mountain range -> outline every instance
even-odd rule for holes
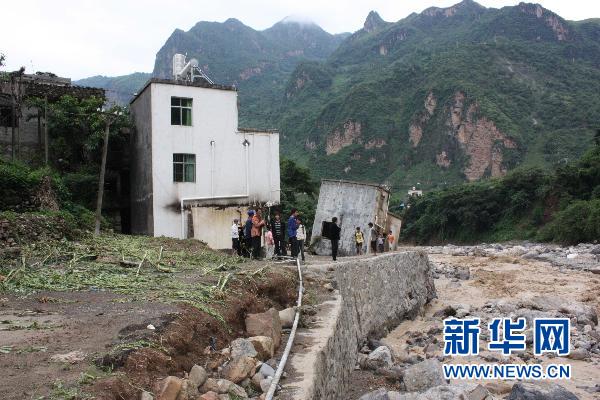
[[[257,31],[232,18],[222,23],[200,22],[187,32],[175,30],[157,54],[153,76],[169,77],[172,54],[180,52],[199,59],[201,67],[217,82],[236,85],[239,89],[241,125],[278,128],[281,133],[281,148],[284,155],[310,167],[314,176],[383,182],[401,190],[418,183],[427,188],[503,175],[509,170],[521,165],[547,166],[578,157],[590,145],[595,129],[600,128],[600,24],[598,20],[568,21],[537,4],[524,3],[499,9],[486,8],[470,0],[445,8],[432,7],[396,22],[386,22],[374,11],[367,16],[363,28],[351,34],[329,34],[316,25],[284,20],[263,31]],[[133,86],[135,79],[115,79],[94,77],[84,81],[87,85],[114,88],[121,81]],[[137,74],[140,82],[148,77]]]

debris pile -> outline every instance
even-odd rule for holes
[[[218,351],[222,357],[223,362],[205,366],[195,365],[181,377],[169,376],[156,382],[154,390],[157,400],[211,400],[237,398],[242,399],[264,399],[266,394],[269,389],[278,364],[275,354],[281,343],[282,325],[280,315],[284,318],[294,310],[288,309],[278,311],[272,308],[265,312],[247,315],[245,323],[247,333],[253,336],[233,340],[230,345]],[[141,398],[148,400],[155,399],[150,392],[144,392]],[[205,349],[206,354],[214,351],[210,346]]]

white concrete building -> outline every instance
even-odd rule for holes
[[[151,79],[131,102],[130,106],[135,128],[132,139],[131,195],[132,199],[132,233],[181,238],[192,237],[203,241],[213,248],[223,249],[231,247],[230,228],[234,218],[245,218],[248,207],[279,204],[280,199],[279,134],[274,131],[264,131],[238,128],[238,101],[235,87],[217,85],[205,80],[191,82],[182,80]]]

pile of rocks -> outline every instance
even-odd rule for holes
[[[294,309],[287,309],[279,312],[272,308],[263,313],[249,314],[246,318],[245,323],[247,332],[251,337],[234,339],[230,345],[219,352],[227,359],[224,363],[213,370],[209,371],[199,365],[194,365],[191,370],[182,377],[170,376],[156,383],[154,392],[157,400],[223,400],[232,398],[241,399],[264,399],[266,394],[269,389],[277,367],[277,361],[274,356],[281,343],[281,334],[284,326],[291,326],[290,317],[293,321]],[[151,400],[155,398],[148,392],[142,392],[141,400]]]
[[[0,220],[0,249],[4,249],[18,246],[22,244],[39,241],[56,240],[61,240],[62,238],[73,239],[81,236],[81,232],[72,221],[67,221],[64,216],[57,214],[52,215],[24,213],[15,215],[9,219],[4,218]]]
[[[489,400],[508,395],[508,400],[524,400],[537,399],[560,400],[574,400],[579,398],[560,385],[541,383],[517,383],[513,385],[507,383],[497,382],[489,383],[485,385],[464,383],[458,384],[450,384],[445,380],[440,356],[424,360],[420,357],[394,356],[390,348],[386,346],[379,346],[368,354],[361,353],[359,357],[359,368],[371,369],[401,387],[401,391],[392,391],[382,388],[365,394],[358,400],[452,400],[456,399],[473,400]]]
[[[544,244],[525,242],[517,244],[498,243],[490,244],[483,244],[472,246],[458,246],[450,244],[445,246],[437,247],[427,247],[423,249],[430,254],[443,254],[455,256],[477,256],[481,257],[500,256],[521,257],[525,259],[534,259],[549,262],[556,266],[575,269],[589,270],[600,275],[600,268],[598,267],[600,260],[600,244],[588,244],[584,243],[573,246],[566,247],[553,244]]]

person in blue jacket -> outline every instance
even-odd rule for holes
[[[289,217],[287,225],[287,231],[291,249],[291,257],[297,257],[299,252],[298,246],[297,235],[297,228],[298,228],[296,219],[298,215],[298,212],[296,208],[292,208],[290,217]]]

